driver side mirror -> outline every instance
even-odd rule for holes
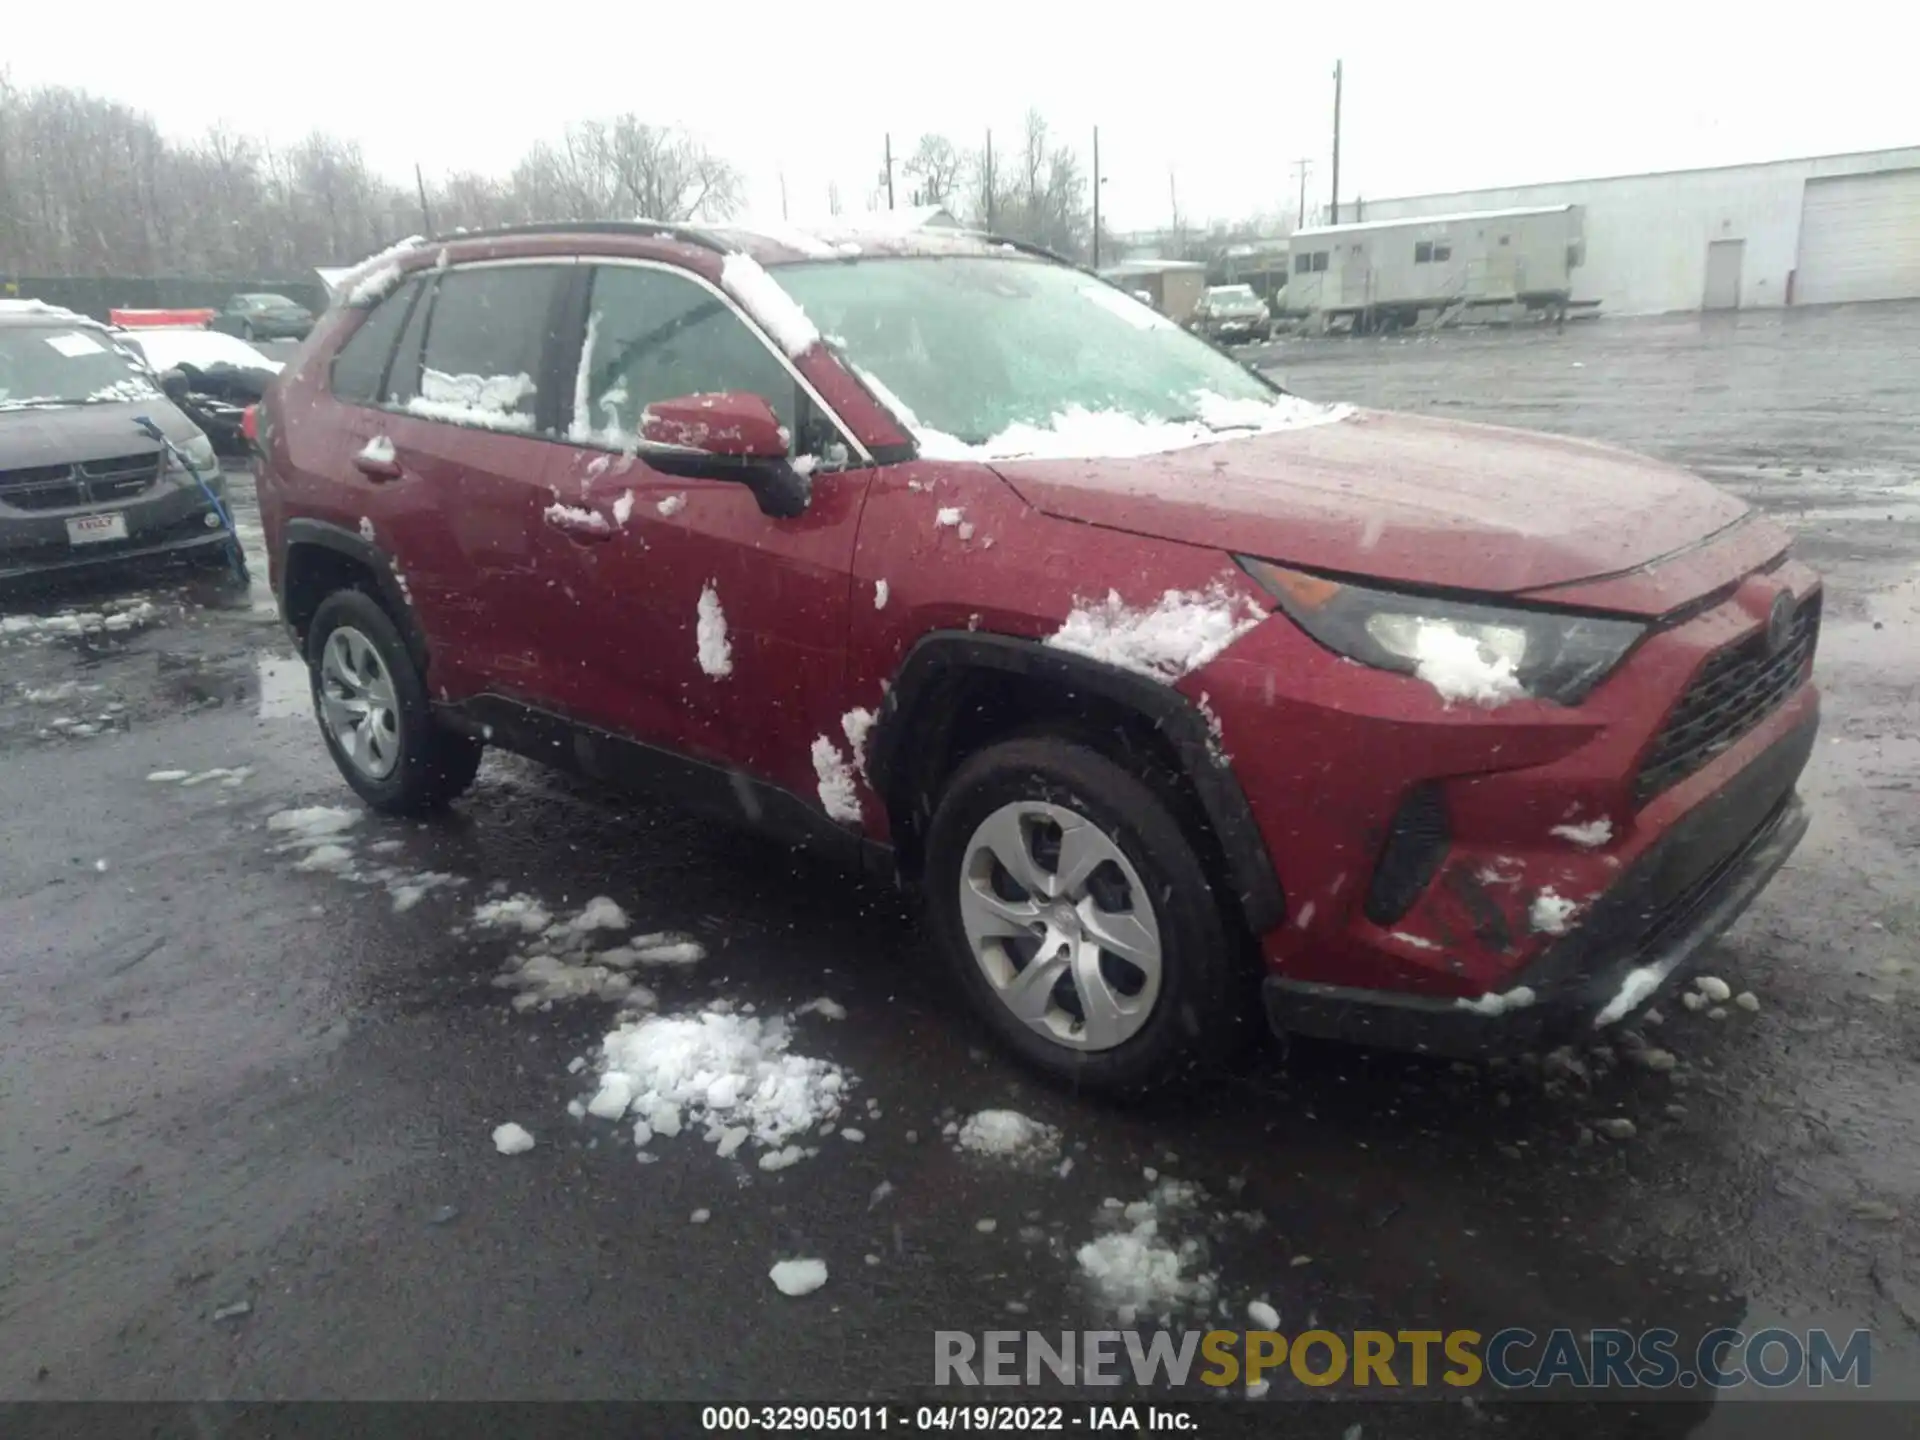
[[[790,435],[764,397],[749,392],[727,391],[677,397],[648,404],[641,416],[641,437],[645,445],[644,458],[648,466],[668,474],[739,481],[753,491],[764,514],[777,518],[793,518],[805,512],[811,500],[811,480],[789,462]]]
[[[185,402],[189,394],[189,385],[185,374],[177,368],[170,368],[160,372],[157,377],[162,391],[168,399],[177,405]]]

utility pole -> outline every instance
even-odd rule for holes
[[[1171,167],[1169,173],[1170,214],[1174,245],[1181,252],[1172,258],[1184,261],[1186,247],[1183,227],[1181,222],[1177,199],[1176,173]]]
[[[1101,219],[1100,214],[1101,177],[1099,151],[1099,134],[1097,124],[1092,131],[1093,183],[1093,216],[1092,267],[1097,271],[1100,264]]]
[[[1299,185],[1298,219],[1296,228],[1305,228],[1307,223],[1305,206],[1307,178],[1312,164],[1311,158],[1302,157],[1293,162],[1293,168],[1297,174]]]
[[[1332,138],[1332,168],[1330,206],[1332,223],[1337,225],[1340,219],[1339,206],[1340,141],[1343,63],[1337,60],[1334,72],[1335,89]]]
[[[994,231],[994,188],[991,131],[989,127],[985,135],[984,163],[985,215],[985,227],[988,234]]]
[[[784,222],[788,219],[788,201],[787,188],[783,168],[779,173],[780,191],[782,199],[782,216]]]
[[[890,131],[885,135],[885,156],[887,199],[889,212],[894,209],[893,163],[891,154]]]
[[[416,161],[416,183],[422,215],[423,233],[431,237],[434,232],[421,166]]]

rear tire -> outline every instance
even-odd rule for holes
[[[1148,782],[1093,750],[1053,736],[1005,741],[968,758],[948,783],[930,827],[924,881],[931,924],[965,995],[1000,1041],[1030,1066],[1084,1090],[1126,1097],[1160,1088],[1232,1057],[1256,1032],[1257,1007],[1252,975],[1209,880],[1207,869],[1171,806]]]
[[[446,728],[434,718],[423,680],[393,620],[372,596],[358,588],[332,592],[320,605],[307,632],[307,659],[317,719],[325,742],[345,780],[371,808],[386,814],[417,815],[442,808],[472,785],[483,754],[482,743]]]

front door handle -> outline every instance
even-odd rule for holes
[[[401,479],[403,471],[397,460],[360,453],[355,455],[353,462],[356,469],[369,479],[377,483],[383,483]]]

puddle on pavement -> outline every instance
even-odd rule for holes
[[[256,658],[258,685],[257,717],[263,719],[304,719],[312,707],[308,668],[303,660],[293,657],[261,655]]]

